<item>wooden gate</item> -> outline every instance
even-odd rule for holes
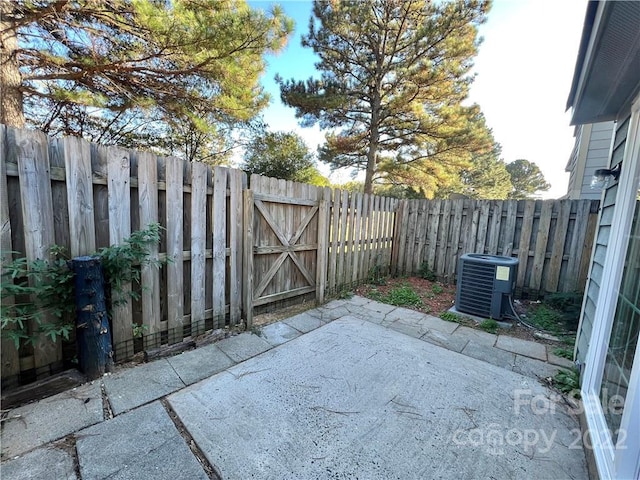
[[[255,307],[315,292],[316,302],[323,302],[326,280],[326,266],[328,227],[328,201],[324,199],[324,190],[307,185],[262,177],[254,175],[251,179],[251,190],[245,190],[244,208],[245,222],[244,271],[244,309],[248,328],[252,323],[253,311]]]

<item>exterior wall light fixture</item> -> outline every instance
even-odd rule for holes
[[[611,169],[599,169],[595,170],[592,180],[590,185],[592,189],[602,188],[606,188],[609,184],[611,177],[615,181],[617,181],[619,177],[621,169],[621,162]]]

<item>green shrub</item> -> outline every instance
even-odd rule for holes
[[[51,260],[39,260],[29,261],[23,256],[3,265],[0,293],[0,314],[2,335],[12,340],[17,348],[34,341],[42,333],[54,341],[61,336],[67,340],[74,327],[73,313],[75,309],[73,272],[69,269],[64,249],[55,245],[50,248]],[[96,254],[100,259],[104,273],[106,289],[108,315],[114,306],[126,303],[132,298],[136,299],[140,296],[136,290],[126,288],[130,283],[141,284],[141,265],[152,265],[158,267],[162,262],[149,258],[149,246],[159,243],[161,226],[155,223],[149,225],[147,229],[134,232],[118,246],[102,248]],[[144,334],[144,327],[132,327],[135,338]],[[10,303],[5,300],[12,296],[14,301]]]

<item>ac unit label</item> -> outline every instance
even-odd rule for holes
[[[496,271],[496,277],[495,275],[496,280],[508,281],[509,280],[510,268],[505,266],[497,266]]]

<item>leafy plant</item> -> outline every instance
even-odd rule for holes
[[[435,273],[431,268],[428,263],[429,262],[423,262],[419,270],[419,273],[421,277],[422,278],[432,282],[437,280],[437,277]]]
[[[0,316],[2,331],[5,337],[10,338],[18,349],[21,342],[31,343],[42,333],[54,341],[61,336],[67,340],[74,326],[69,316],[74,310],[73,281],[73,274],[67,266],[62,247],[55,246],[50,249],[51,260],[38,259],[30,262],[25,257],[17,258],[4,265],[2,270]],[[9,303],[9,297],[13,297],[13,301]]]
[[[545,305],[541,305],[536,308],[528,319],[528,320],[533,326],[557,335],[562,334],[564,329],[563,327],[564,323],[561,313]]]
[[[51,260],[38,259],[30,261],[22,256],[2,266],[0,316],[2,335],[12,340],[18,349],[21,343],[27,344],[34,342],[37,337],[43,334],[55,342],[59,337],[68,338],[74,327],[73,314],[75,310],[75,301],[73,280],[74,274],[69,268],[64,248],[54,244],[50,249]],[[105,276],[105,283],[112,288],[106,289],[111,301],[108,308],[125,303],[131,298],[138,298],[138,293],[133,289],[124,289],[128,283],[140,283],[141,276],[140,267],[147,264],[159,266],[162,262],[149,259],[149,246],[159,243],[161,226],[157,224],[151,224],[144,230],[136,231],[120,245],[103,248],[97,254],[100,258]],[[134,330],[134,337],[143,334],[144,327],[137,326],[142,330]],[[13,301],[9,302],[9,297],[13,297]]]
[[[102,265],[106,283],[110,285],[111,290],[109,299],[112,307],[127,303],[129,298],[138,299],[140,295],[133,289],[125,289],[128,284],[140,284],[141,278],[141,267],[147,265],[158,267],[162,265],[162,261],[149,258],[149,248],[153,245],[157,245],[160,241],[160,232],[162,227],[156,223],[151,223],[146,229],[134,232],[119,245],[102,248],[97,252]]]
[[[436,283],[432,285],[432,291],[435,295],[439,295],[443,293],[444,290],[443,287],[439,284]]]
[[[341,299],[350,299],[354,296],[353,291],[345,287],[344,287],[339,290],[338,294],[338,298]]]
[[[564,328],[571,331],[576,331],[578,326],[582,305],[583,295],[578,292],[558,292],[546,296],[544,302],[550,307],[557,311],[560,315],[564,324]]]
[[[574,398],[580,398],[580,376],[577,369],[573,368],[574,369],[561,369],[553,378],[553,383],[556,388],[562,392],[571,396]]]
[[[499,325],[495,320],[491,319],[486,319],[481,322],[478,326],[483,330],[487,332],[492,334],[496,333],[499,327]]]
[[[136,323],[132,324],[133,338],[142,338],[144,335],[148,330],[148,326],[147,325],[143,325],[135,324]]]
[[[383,274],[382,267],[377,264],[369,270],[368,279],[368,283],[374,285],[386,285],[386,278]]]

